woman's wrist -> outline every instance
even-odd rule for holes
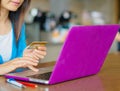
[[[18,63],[16,62],[20,60],[20,58],[16,58],[10,61],[10,65],[15,69],[19,68],[18,65],[20,64],[16,64]]]
[[[0,66],[1,69],[0,69],[0,75],[4,75],[4,74],[14,71],[17,68],[17,65],[13,62],[14,60],[11,60],[9,62],[6,62],[6,63],[2,64]],[[15,59],[16,60],[16,59]]]

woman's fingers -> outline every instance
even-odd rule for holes
[[[33,53],[34,55],[35,56],[40,59],[43,59],[46,54],[46,51],[36,50],[35,49]]]
[[[18,68],[24,67],[22,68],[27,67],[32,70],[36,72],[40,70],[34,67],[35,66],[39,65],[38,64],[38,62],[30,61],[33,60],[28,57],[23,57],[21,58],[17,58],[13,60],[15,61],[11,61],[11,66],[12,64],[15,69]]]
[[[28,57],[34,59],[36,61],[40,60],[39,59],[35,54],[29,54],[28,56],[24,56],[24,57]]]
[[[34,62],[33,60],[28,57],[22,57],[24,58],[19,58],[16,62],[16,59],[14,62],[17,67],[27,67],[29,65],[37,66],[38,64],[38,62]]]
[[[46,47],[42,46],[44,47],[39,47],[36,49],[31,49],[33,50],[27,49],[25,50],[24,55],[25,56],[27,56],[36,60],[43,59],[46,54]]]
[[[28,64],[35,66],[37,66],[39,62],[38,60],[35,60],[28,57],[24,57],[26,58],[23,58],[23,61]]]
[[[32,57],[27,56],[23,57],[24,60],[28,60],[36,63],[40,63],[38,62],[40,61]],[[32,56],[32,55],[31,54],[31,56]]]
[[[40,69],[33,67],[35,66],[28,66],[28,68],[36,72],[40,71],[38,70]]]
[[[46,56],[46,47],[38,47],[38,49],[35,49],[33,52],[37,58],[38,57],[40,59],[41,59],[45,58],[43,57]]]
[[[40,50],[36,50],[38,49],[34,50],[34,52],[40,55],[46,56],[44,55],[46,55],[46,51]]]
[[[36,57],[33,53],[34,49],[25,49],[23,56],[26,57],[34,58],[35,60],[39,60],[38,57]]]
[[[37,49],[42,51],[46,51],[48,49],[44,46],[42,47],[38,47]]]

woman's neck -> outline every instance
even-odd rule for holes
[[[8,14],[9,16],[9,11],[7,9],[1,8],[0,13],[0,23],[4,23],[5,24],[9,19]]]
[[[9,19],[9,11],[3,8],[1,8],[0,13],[0,35],[3,35],[9,33],[11,30],[11,23]]]

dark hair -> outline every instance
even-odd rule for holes
[[[10,11],[9,14],[9,18],[14,26],[14,31],[16,39],[17,42],[18,40],[20,35],[20,31],[24,20],[25,14],[30,4],[31,0],[24,0],[24,1],[20,7],[19,7],[17,11]],[[0,7],[1,5],[1,0],[0,1]]]

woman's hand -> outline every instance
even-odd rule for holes
[[[25,49],[23,56],[23,57],[27,57],[31,58],[35,60],[39,60],[38,61],[42,59],[43,59],[46,54],[46,47],[44,46],[40,46],[42,47],[38,47],[37,49]],[[28,68],[34,71],[38,71],[38,69],[31,65],[29,65]]]
[[[29,57],[20,57],[22,58],[17,58],[9,62],[12,62],[9,64],[13,66],[13,68],[16,68],[14,69],[19,68],[23,67],[23,68],[31,66],[37,66],[39,62],[38,60],[33,59]]]
[[[42,47],[38,47],[37,49],[25,49],[23,55],[25,57],[30,57],[36,60],[40,60],[44,58],[46,54],[46,47],[44,46],[40,46]]]
[[[10,72],[18,68],[23,68],[27,67],[32,70],[34,71],[38,71],[38,69],[33,66],[37,66],[39,62],[39,61],[29,57],[22,57],[20,58],[16,58],[10,61],[0,65],[0,75],[2,75]]]

